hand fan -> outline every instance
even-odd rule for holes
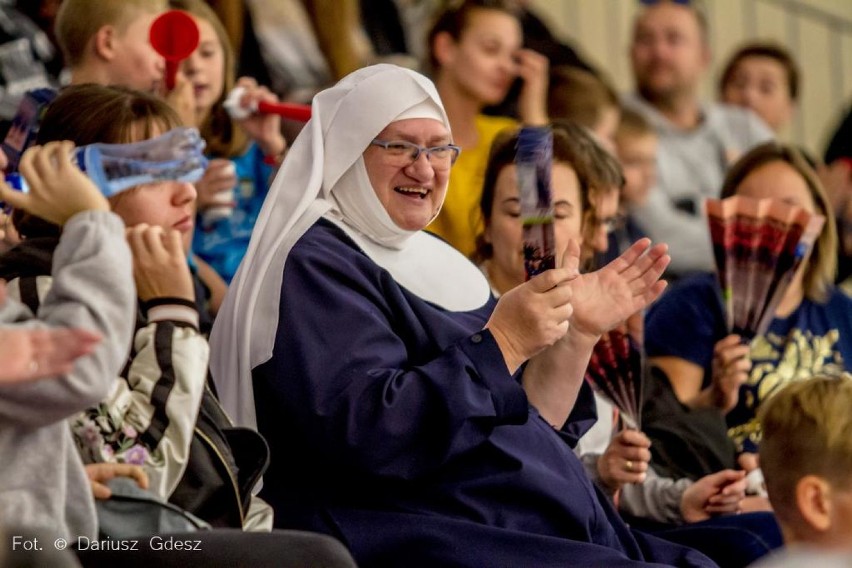
[[[596,390],[618,408],[627,427],[641,430],[641,408],[643,397],[643,358],[641,350],[629,335],[618,329],[613,329],[602,336],[593,351],[584,377]]]
[[[707,200],[706,206],[718,277],[725,307],[729,331],[741,335],[746,342],[765,332],[774,316],[775,310],[797,270],[809,255],[825,221],[824,216],[812,214],[798,206],[775,199],[755,199],[743,196],[734,196],[721,200]]]
[[[523,247],[525,271],[528,279],[548,269],[555,268],[556,263],[553,224],[553,209],[550,185],[553,154],[553,141],[552,132],[549,127],[525,127],[520,130],[515,160],[517,175],[523,227]]]

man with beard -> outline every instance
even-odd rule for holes
[[[717,197],[727,167],[751,147],[772,137],[771,131],[752,111],[700,100],[699,95],[701,81],[710,64],[707,23],[703,14],[687,2],[662,0],[648,3],[635,20],[630,54],[637,92],[626,99],[625,105],[634,108],[646,116],[659,133],[659,148],[657,154],[658,181],[646,204],[632,212],[642,229],[654,240],[668,242],[672,259],[669,271],[675,277],[696,271],[713,270],[713,261],[708,230],[702,216],[703,200]]]

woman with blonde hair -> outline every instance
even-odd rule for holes
[[[646,320],[646,349],[650,362],[666,375],[678,400],[692,410],[713,409],[726,419],[729,435],[740,454],[740,464],[749,470],[756,466],[750,457],[757,449],[762,434],[757,412],[762,402],[790,382],[809,377],[827,368],[852,369],[852,300],[836,289],[833,284],[836,270],[837,238],[833,212],[821,184],[814,171],[796,148],[770,141],[755,148],[742,157],[728,173],[721,194],[722,198],[738,195],[759,199],[771,198],[787,202],[824,217],[825,223],[809,257],[804,260],[778,305],[767,332],[745,345],[739,336],[728,334],[714,274],[701,274],[678,283],[650,310]]]
[[[254,79],[245,76],[236,81],[235,58],[225,28],[211,8],[201,0],[170,0],[170,7],[189,12],[199,28],[200,40],[198,48],[182,63],[181,70],[193,87],[195,107],[195,122],[207,144],[207,154],[213,158],[203,178],[197,184],[199,213],[193,237],[193,251],[227,282],[231,280],[245,252],[256,218],[267,192],[271,178],[288,148],[281,131],[281,118],[273,114],[252,114],[241,120],[233,120],[223,104],[233,88],[238,85],[244,91],[240,104],[247,106],[262,100],[274,102],[279,99],[266,88],[258,85]]]

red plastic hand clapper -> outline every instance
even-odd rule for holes
[[[176,80],[176,75],[181,61],[185,59],[195,51],[199,43],[199,30],[192,16],[186,12],[179,10],[172,10],[162,14],[153,23],[150,29],[150,41],[155,50],[166,60],[166,87],[170,90],[174,88]]]

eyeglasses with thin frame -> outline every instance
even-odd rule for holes
[[[591,220],[595,228],[597,229],[602,227],[608,235],[613,233],[623,225],[626,219],[621,213],[607,218],[598,218],[597,216],[593,216]]]
[[[461,151],[460,147],[452,144],[430,147],[421,146],[405,140],[395,140],[387,141],[375,139],[369,144],[385,149],[384,154],[390,164],[399,167],[407,167],[416,161],[424,153],[427,159],[435,170],[448,170],[456,161]]]

